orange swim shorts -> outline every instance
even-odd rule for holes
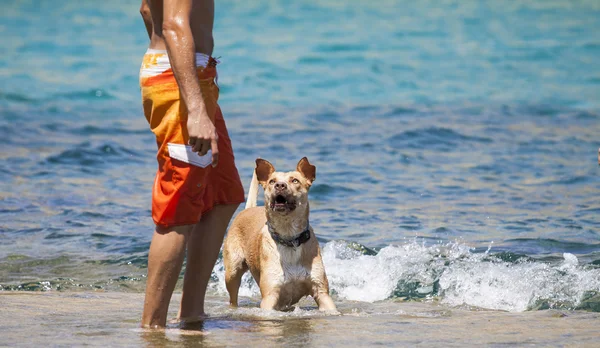
[[[158,167],[153,187],[152,200],[152,216],[155,223],[163,227],[194,224],[198,222],[203,214],[211,210],[215,205],[228,204],[238,204],[244,202],[244,190],[234,162],[233,150],[224,119],[218,104],[219,89],[216,83],[216,59],[197,53],[197,69],[203,97],[209,116],[216,128],[218,136],[219,161],[215,169],[210,165],[203,167],[187,163],[169,156],[168,144],[188,144],[187,126],[187,110],[179,95],[179,89],[169,63],[166,51],[149,49],[144,57],[140,73],[140,82],[144,113],[156,138],[158,149],[157,155]]]

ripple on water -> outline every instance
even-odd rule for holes
[[[600,250],[600,244],[575,242],[545,238],[516,238],[505,240],[503,244],[510,247],[517,252],[521,252],[529,255],[552,254],[566,252],[578,254],[585,254]]]
[[[400,148],[425,149],[434,149],[444,151],[450,151],[458,147],[470,144],[485,143],[492,143],[492,138],[465,135],[448,128],[436,127],[430,127],[407,131],[392,136],[389,141],[393,147]]]
[[[320,184],[316,184],[311,187],[310,192],[311,199],[323,201],[339,199],[340,197],[344,197],[349,194],[353,194],[357,191],[346,186],[338,185]]]
[[[137,151],[115,144],[107,144],[93,145],[89,142],[85,142],[64,151],[57,155],[49,156],[46,160],[48,164],[70,165],[83,168],[88,167],[95,167],[120,163],[141,162],[143,157]]]

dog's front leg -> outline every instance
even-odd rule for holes
[[[278,303],[279,299],[280,291],[280,287],[277,281],[273,276],[276,273],[266,267],[260,277],[260,281],[259,285],[262,298],[260,305],[261,309],[271,310],[275,309]]]
[[[337,312],[336,306],[335,305],[331,297],[328,293],[322,292],[316,292],[314,296],[313,297],[315,300],[318,306],[320,311],[333,311]]]
[[[279,299],[279,297],[276,292],[271,292],[262,298],[260,305],[260,308],[263,309],[267,310],[271,310],[275,309]]]
[[[312,263],[311,280],[312,285],[311,294],[318,306],[320,311],[329,311],[338,313],[335,305],[329,293],[329,283],[325,273],[325,271],[320,253],[320,249],[318,249],[317,257],[314,258]]]

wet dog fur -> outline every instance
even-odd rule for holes
[[[262,159],[256,159],[256,165],[245,208],[233,221],[226,237],[223,251],[226,286],[230,296],[230,305],[235,307],[238,303],[238,293],[243,274],[249,270],[259,286],[262,299],[259,307],[265,309],[288,310],[303,297],[309,295],[315,300],[320,310],[336,311],[335,305],[329,294],[329,286],[322,260],[319,245],[312,228],[309,224],[309,211],[308,192],[316,176],[316,169],[305,156],[298,163],[295,171],[285,172],[277,172],[272,164]],[[263,187],[265,207],[257,207],[258,183]],[[308,237],[303,239],[300,245],[298,236]]]

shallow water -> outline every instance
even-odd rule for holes
[[[317,167],[317,179],[311,191],[311,222],[320,240],[334,298],[345,311],[342,317],[322,318],[308,310],[308,319],[275,321],[278,330],[299,324],[311,326],[312,335],[338,337],[359,321],[348,315],[355,309],[392,307],[394,311],[433,310],[458,311],[468,322],[450,319],[451,331],[466,344],[507,344],[470,334],[469,325],[498,319],[504,325],[533,322],[543,329],[530,342],[520,338],[519,343],[570,344],[573,336],[546,341],[542,334],[553,330],[550,309],[565,311],[568,323],[598,324],[597,316],[580,311],[600,311],[600,169],[597,161],[600,127],[600,7],[596,1],[540,1],[519,2],[471,1],[428,2],[382,1],[372,3],[321,1],[218,2],[215,35],[222,105],[236,152],[236,161],[245,187],[249,185],[255,157],[263,157],[285,171],[306,155]],[[145,281],[147,251],[151,237],[150,190],[156,168],[154,139],[142,115],[137,74],[147,40],[135,3],[108,1],[97,3],[15,1],[3,7],[0,24],[5,52],[0,59],[0,305],[11,310],[2,325],[20,328],[38,315],[37,309],[16,304],[34,297],[38,307],[64,302],[78,311],[84,306],[75,299],[99,293],[125,321],[111,326],[113,312],[96,307],[90,335],[142,337],[123,328],[136,327]],[[252,319],[252,311],[233,314],[225,311],[222,260],[218,260],[209,289],[215,314],[243,317],[207,323],[208,337],[244,332],[259,342],[263,321]],[[400,319],[395,315],[359,316],[365,342],[416,344],[425,319]],[[68,333],[83,319],[64,310],[62,320],[50,323],[65,346],[84,340]],[[251,308],[258,301],[256,285],[247,276],[242,291]],[[43,295],[11,297],[18,290],[41,291]],[[18,328],[6,343],[17,342],[28,333]],[[410,321],[412,337],[402,331],[406,320]],[[422,342],[442,343],[425,334]]]
[[[83,342],[91,346],[198,346],[320,346],[413,346],[417,345],[444,346],[484,345],[493,347],[510,345],[575,346],[597,346],[597,326],[600,321],[600,313],[558,311],[554,310],[519,313],[451,308],[434,303],[400,303],[389,301],[374,303],[343,301],[339,304],[340,315],[323,315],[308,304],[288,313],[265,311],[254,307],[255,303],[247,303],[239,309],[228,309],[225,298],[211,297],[206,304],[213,316],[202,324],[183,330],[174,323],[169,324],[165,332],[138,329],[139,308],[143,303],[143,294],[113,293],[0,293],[0,302],[4,308],[0,321],[0,329],[11,334],[0,338],[0,344],[14,346],[50,343],[55,346],[70,345],[74,342]],[[176,295],[169,314],[176,315],[176,304],[179,299]]]

